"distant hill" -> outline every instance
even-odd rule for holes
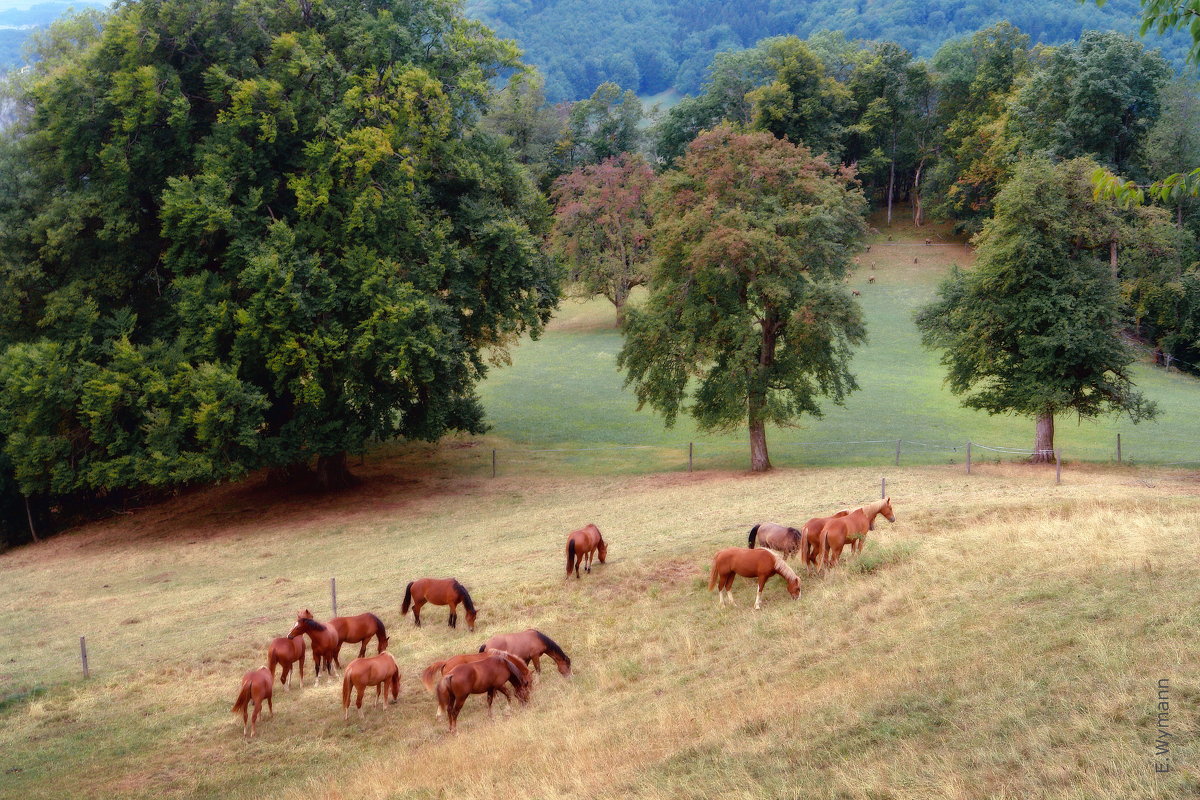
[[[1039,43],[1054,44],[1076,39],[1084,29],[1115,30],[1136,34],[1140,23],[1139,0],[1110,0],[1102,7],[1073,0],[919,0],[722,0],[467,0],[467,12],[487,23],[503,36],[514,39],[524,48],[527,62],[537,65],[547,75],[547,93],[554,101],[588,96],[601,81],[612,80],[645,96],[671,89],[695,93],[713,56],[717,51],[746,48],[767,36],[793,34],[804,37],[821,30],[841,30],[850,38],[893,40],[920,56],[931,56],[944,41],[978,30],[1000,20],[1009,20]],[[1171,37],[1146,37],[1149,44],[1162,48],[1167,58],[1181,65],[1189,39],[1179,35]]]
[[[110,3],[97,0],[48,0],[44,2],[31,2],[27,0],[0,0],[0,73],[22,63],[22,48],[31,31],[48,25],[68,10],[89,7],[107,7]]]

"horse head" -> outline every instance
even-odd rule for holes
[[[801,595],[800,581],[799,576],[793,573],[790,577],[787,578],[787,590],[794,600],[798,600]]]
[[[601,538],[597,547],[599,561],[605,564],[607,552],[607,543]]]
[[[475,606],[477,607],[466,610],[466,621],[469,631],[473,632],[475,630],[476,614],[477,616],[478,605]]]
[[[297,620],[306,619],[314,619],[312,612],[306,608],[297,612]]]
[[[891,505],[890,496],[884,498],[884,501],[880,509],[880,513],[884,515],[890,523],[895,523],[895,516]]]

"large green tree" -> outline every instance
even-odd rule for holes
[[[557,273],[539,244],[549,225],[546,204],[503,144],[477,127],[499,71],[519,66],[515,48],[463,16],[452,0],[282,3],[265,0],[133,0],[115,8],[97,38],[37,65],[22,98],[32,112],[0,145],[0,374],[0,437],[24,493],[97,495],[124,487],[223,479],[262,465],[282,469],[312,465],[327,486],[346,481],[345,456],[371,441],[399,436],[434,440],[448,431],[484,429],[474,386],[518,335],[540,331],[557,300]]]
[[[1155,407],[1134,389],[1128,368],[1134,357],[1120,335],[1120,292],[1109,262],[1113,209],[1095,201],[1089,177],[1096,164],[1084,159],[1055,164],[1040,157],[1022,161],[995,200],[995,214],[978,237],[977,265],[968,273],[956,269],[939,289],[939,298],[921,310],[916,318],[926,346],[942,350],[950,391],[964,396],[963,405],[993,414],[1015,413],[1036,419],[1033,461],[1053,461],[1055,416],[1071,412],[1084,419],[1107,413],[1126,413],[1135,421],[1155,415]]]
[[[654,240],[658,259],[651,271],[650,296],[643,307],[631,309],[624,325],[625,343],[617,359],[643,408],[647,404],[662,414],[670,426],[681,411],[691,414],[703,430],[728,430],[749,426],[752,470],[770,469],[765,425],[793,425],[802,414],[821,416],[819,400],[824,395],[839,404],[857,385],[848,368],[852,347],[865,339],[861,313],[843,283],[865,230],[865,202],[849,168],[835,168],[803,146],[765,133],[742,133],[724,125],[697,137],[673,171],[665,173],[654,203],[656,210]]]

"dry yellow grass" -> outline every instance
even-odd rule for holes
[[[745,541],[749,526],[767,517],[789,522],[877,496],[879,470],[857,469],[607,477],[462,478],[443,471],[405,482],[395,462],[367,467],[371,480],[351,496],[264,500],[253,487],[221,487],[1,556],[0,692],[11,697],[40,684],[46,691],[6,703],[0,735],[0,795],[7,797],[489,797],[966,798],[1167,798],[1196,796],[1197,644],[1200,486],[1173,474],[1074,468],[1059,488],[1045,469],[988,466],[969,478],[949,466],[887,471],[899,521],[880,524],[864,556],[826,579],[806,579],[799,603],[773,581],[758,613],[748,583],[735,584],[739,607],[721,611],[705,585],[712,551]],[[327,617],[329,576],[337,575],[341,613],[375,610],[386,621],[405,676],[400,704],[343,723],[335,684],[276,694],[276,713],[249,742],[228,711],[243,671],[261,665],[266,639],[284,632],[301,605]],[[463,711],[458,737],[448,737],[416,675],[433,658],[477,647],[489,634],[536,625],[559,641],[575,661],[573,681],[545,672],[528,707],[503,708],[488,722],[478,698]],[[405,582],[416,576],[454,574],[467,584],[481,607],[479,631],[448,630],[443,608],[430,608],[420,631],[397,613]],[[610,561],[579,582],[562,580],[564,533],[589,520],[610,540]],[[1156,680],[1171,680],[1172,773],[1154,773]],[[94,678],[77,680],[77,635],[88,634]]]

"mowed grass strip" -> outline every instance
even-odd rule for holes
[[[251,484],[212,489],[1,556],[0,686],[10,699],[0,710],[0,795],[7,797],[489,797],[516,792],[533,797],[1079,798],[1192,797],[1197,790],[1195,728],[1199,550],[1191,522],[1200,506],[1199,488],[1173,474],[1099,468],[1075,469],[1059,488],[1045,468],[990,466],[970,478],[949,467],[906,468],[888,474],[898,522],[879,522],[864,556],[825,579],[804,577],[804,598],[794,603],[774,580],[758,613],[748,581],[735,584],[739,607],[719,611],[707,585],[710,556],[719,547],[745,544],[749,526],[766,518],[797,524],[813,515],[877,497],[876,470],[782,470],[761,477],[720,471],[681,475],[467,479],[425,465],[420,479],[404,479],[400,463],[378,461],[360,469],[368,481],[352,493],[323,498],[278,497]],[[343,723],[339,683],[275,693],[275,718],[260,721],[260,738],[246,741],[229,711],[242,673],[262,664],[266,640],[287,631],[298,607],[328,618],[328,577],[338,576],[340,612],[376,611],[385,620],[404,673],[401,703]],[[431,659],[474,649],[489,635],[531,626],[552,635],[574,659],[574,680],[544,672],[528,707],[498,705],[494,721],[473,698],[451,738],[416,676]],[[456,575],[481,606],[478,632],[447,629],[444,608],[427,607],[420,631],[397,613],[407,579]],[[592,520],[610,541],[610,561],[579,581],[564,581],[564,534]],[[1156,681],[1171,680],[1172,773],[1154,773]],[[78,680],[77,634],[88,633],[94,678]]]

